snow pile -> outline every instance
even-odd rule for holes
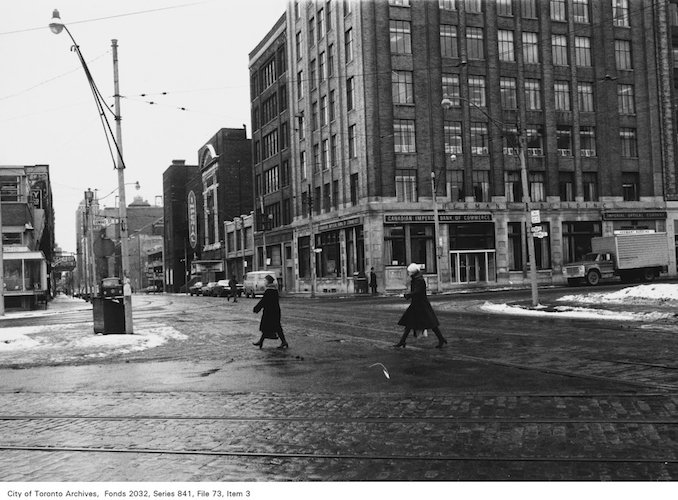
[[[647,284],[633,287],[625,288],[615,292],[605,293],[589,293],[585,295],[569,295],[561,297],[559,301],[583,303],[646,303],[650,302],[659,303],[664,303],[674,301],[678,301],[678,284]]]
[[[549,310],[543,308],[531,309],[513,305],[505,304],[496,304],[489,302],[485,302],[480,308],[486,312],[543,317],[556,316],[560,318],[583,319],[611,319],[623,321],[641,321],[650,322],[675,317],[673,313],[650,312],[644,313],[638,313],[611,311],[600,309],[594,309],[575,307],[559,306]]]

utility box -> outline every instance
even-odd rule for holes
[[[353,280],[354,278],[354,292],[357,294],[368,294],[368,282],[367,278],[364,274],[360,273],[354,273]]]

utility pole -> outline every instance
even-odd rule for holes
[[[532,306],[536,307],[539,302],[538,298],[537,275],[533,232],[531,219],[529,186],[525,153],[526,151],[526,139],[519,119],[517,125],[517,129],[519,149],[519,155],[521,170],[521,181],[523,193],[523,202],[525,203],[526,217],[525,227],[527,243],[529,264],[530,268],[529,270],[531,286]]]
[[[431,174],[432,197],[434,217],[434,232],[436,256],[437,291],[440,294],[442,290],[441,279],[441,265],[442,243],[440,235],[440,225],[437,201],[436,184],[436,179],[435,170],[432,169]]]
[[[119,193],[119,216],[121,247],[121,262],[124,293],[124,297],[125,333],[129,334],[133,333],[131,286],[129,286],[129,248],[127,220],[127,209],[125,191],[124,171],[125,167],[122,154],[122,138],[121,119],[118,63],[117,40],[112,38],[113,69],[114,73],[114,105],[116,128],[116,137],[118,158],[117,159],[118,183]]]

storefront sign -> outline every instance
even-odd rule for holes
[[[439,214],[439,222],[492,222],[492,214]],[[411,214],[404,215],[384,215],[384,223],[423,223],[434,222],[434,215],[432,214],[417,215]]]
[[[603,220],[656,220],[658,219],[663,220],[667,218],[667,212],[663,211],[626,211],[622,212],[603,212],[602,216]]]
[[[188,223],[189,243],[194,250],[197,244],[197,216],[196,199],[194,191],[190,191],[188,195]]]
[[[352,226],[361,225],[363,220],[359,217],[355,217],[353,218],[334,222],[323,224],[318,225],[318,231],[320,232],[348,227]]]

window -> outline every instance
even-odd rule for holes
[[[524,63],[538,64],[540,59],[539,58],[538,34],[533,32],[522,32],[523,55]]]
[[[281,185],[282,187],[289,186],[290,181],[290,177],[289,160],[285,160],[282,164],[281,173]]]
[[[458,57],[457,28],[456,26],[444,25],[440,25],[440,33],[441,55],[444,57]]]
[[[318,105],[317,101],[312,103],[312,109],[311,107],[312,113],[311,122],[312,130],[317,130],[318,128]]]
[[[535,261],[537,269],[551,269],[551,253],[550,236],[551,232],[548,222],[542,222],[541,225],[543,229],[549,236],[541,238],[534,238]]]
[[[327,170],[330,165],[330,158],[329,139],[324,139],[321,144],[321,156],[322,166],[323,170]]]
[[[320,150],[320,145],[318,144],[314,144],[313,147],[313,172],[314,174],[319,172],[320,170],[321,165],[320,163],[321,159]]]
[[[595,127],[591,126],[580,126],[580,153],[582,157],[596,157],[596,151]]]
[[[405,233],[405,228],[402,226],[384,226],[384,232],[385,254],[386,264],[391,265],[407,265],[406,256]]]
[[[613,18],[613,23],[615,26],[626,27],[630,27],[629,20],[629,4],[628,0],[612,0]]]
[[[582,177],[583,181],[584,195],[584,201],[598,201],[597,174],[596,172],[583,172]]]
[[[416,153],[415,140],[415,124],[414,120],[400,119],[402,120],[394,120],[394,131],[395,153]]]
[[[332,5],[328,0],[327,4],[326,13],[326,32],[330,32],[332,29],[332,19],[331,12],[332,10],[331,5]]]
[[[413,202],[417,201],[417,170],[396,170],[396,175],[395,179],[396,187],[396,197],[398,202]]]
[[[262,141],[263,147],[263,159],[266,159],[278,153],[279,149],[278,136],[278,131],[277,129],[263,137]]]
[[[328,63],[328,76],[330,76],[334,74],[334,45],[332,44],[328,46],[328,55],[327,59]]]
[[[450,100],[453,106],[458,107],[460,106],[460,90],[459,75],[442,75],[442,95]]]
[[[320,126],[324,126],[328,124],[328,115],[327,98],[326,96],[322,96],[320,102]]]
[[[439,0],[439,8],[443,10],[456,10],[456,0]]]
[[[414,104],[413,85],[413,75],[411,71],[392,71],[392,82],[393,104]]]
[[[561,156],[572,156],[572,127],[563,125],[557,125],[556,130],[556,139],[558,154]]]
[[[349,158],[357,158],[356,131],[356,125],[351,125],[348,129],[348,154]]]
[[[20,182],[18,176],[0,176],[0,199],[5,202],[10,201],[15,202],[20,200]],[[7,224],[7,221],[4,222]]]
[[[297,98],[299,99],[303,98],[304,95],[303,90],[303,71],[299,71],[297,75]]]
[[[537,15],[536,0],[520,0],[521,4],[521,13],[523,18],[537,19]]]
[[[500,94],[502,107],[505,109],[517,109],[516,79],[508,77],[501,77],[500,80]]]
[[[323,38],[325,34],[324,23],[325,18],[324,14],[324,10],[322,8],[318,11],[317,18],[317,37],[319,42],[322,38]]]
[[[302,111],[297,117],[297,130],[299,137],[299,139],[304,139],[305,137],[305,121],[304,116]]]
[[[553,65],[559,65],[564,66],[568,65],[567,40],[566,35],[552,35],[552,49]]]
[[[528,180],[530,193],[530,200],[533,202],[541,202],[546,200],[545,189],[544,172],[529,172],[528,176]]]
[[[310,236],[305,236],[303,237],[299,237],[298,242],[299,268],[299,276],[302,278],[308,278],[311,276],[310,267],[310,260],[311,256],[310,249]],[[307,196],[306,192],[303,194]]]
[[[358,174],[356,173],[350,175],[350,191],[351,205],[354,206],[358,204]]]
[[[581,260],[582,256],[591,251],[591,238],[597,236],[601,236],[601,222],[596,222],[581,221],[577,222],[563,222],[562,226],[563,242],[563,262],[567,263]]]
[[[412,54],[411,45],[411,30],[409,21],[390,20],[390,42],[391,52],[395,54]]]
[[[330,122],[335,120],[335,106],[336,102],[335,95],[335,90],[331,90],[329,96],[329,118]]]
[[[283,217],[282,221],[283,225],[287,225],[291,223],[292,221],[292,217],[291,200],[289,199],[284,199],[283,201],[282,216]]]
[[[348,29],[345,33],[345,55],[346,63],[352,62],[353,58],[353,34],[352,29]]]
[[[452,202],[463,201],[465,200],[464,191],[464,172],[461,170],[447,170],[446,174],[447,184],[447,192]]]
[[[524,132],[526,136],[527,150],[527,156],[543,156],[543,130],[539,127],[527,127]]]
[[[279,168],[280,167],[276,166],[264,172],[264,194],[268,194],[279,190]]]
[[[332,204],[334,209],[338,209],[339,205],[339,181],[337,180],[333,180],[332,183]]]
[[[389,5],[397,6],[408,7],[410,6],[410,1],[408,0],[389,0]]]
[[[462,133],[461,122],[445,121],[444,124],[444,128],[445,154],[462,154]]]
[[[297,58],[297,60],[301,60],[303,53],[303,45],[302,32],[297,32],[295,38],[295,46]]]
[[[550,0],[550,16],[552,20],[557,21],[567,21],[566,12],[566,0]]]
[[[310,18],[308,22],[308,43],[309,47],[313,47],[315,44],[315,20],[314,18]]]
[[[351,110],[354,109],[354,77],[347,78],[346,89],[346,102],[347,110]]]
[[[489,154],[488,142],[489,143],[487,124],[480,122],[472,122],[470,127],[471,131],[471,151],[473,155],[485,155]]]
[[[513,31],[505,30],[498,30],[498,48],[499,52],[498,56],[501,61],[511,62],[515,61],[514,48],[514,35]]]
[[[559,195],[561,201],[575,201],[574,190],[574,172],[559,172]]]
[[[504,171],[505,189],[505,194],[507,202],[520,202],[522,199],[522,187],[521,183],[520,172],[516,171]]]
[[[639,201],[639,174],[634,172],[635,173],[627,172],[622,172],[622,195],[624,201]]]
[[[575,36],[575,66],[589,67],[592,65],[591,56],[590,37]]]
[[[619,132],[620,136],[620,153],[622,157],[638,157],[637,151],[636,130],[637,129],[621,127]]]
[[[581,23],[589,23],[589,0],[573,0],[572,5],[573,13],[572,11],[574,22]]]
[[[512,0],[496,0],[497,13],[501,16],[513,16],[512,5]]]
[[[436,265],[434,233],[434,228],[433,224],[413,224],[409,226],[411,256],[411,260],[420,264],[425,273],[436,273]]]
[[[337,135],[335,134],[331,136],[330,141],[330,163],[333,167],[334,166],[336,165],[337,157]]]
[[[536,79],[525,79],[525,92],[526,110],[541,110],[540,81]]]
[[[517,128],[514,126],[507,126],[505,125],[503,129],[502,139],[503,145],[503,154],[505,155],[514,156],[518,155],[519,149],[519,144],[517,132]]]
[[[634,86],[630,84],[617,84],[618,110],[620,114],[635,114]]]
[[[313,89],[317,88],[317,71],[316,60],[314,59],[309,63],[310,79],[311,89]]]
[[[326,68],[326,56],[325,52],[323,52],[319,54],[319,59],[318,68],[319,78],[321,83],[325,81],[327,77]]]
[[[464,0],[465,4],[466,12],[471,13],[481,13],[482,11],[482,0]]]
[[[571,111],[570,102],[570,85],[568,81],[556,81],[554,85],[555,97],[555,109],[561,111]]]
[[[323,211],[325,212],[329,212],[331,207],[331,198],[330,183],[325,183],[323,187]]]
[[[468,27],[466,31],[467,48],[467,52],[469,59],[484,59],[483,34],[483,28]]]
[[[486,106],[485,78],[484,76],[469,76],[468,80],[469,100],[474,104],[480,107]]]
[[[632,66],[631,49],[630,41],[626,40],[615,40],[615,57],[616,61],[617,69],[624,70],[631,70],[634,68]]]
[[[473,192],[474,198],[476,202],[486,202],[490,201],[490,194],[489,171],[475,171],[472,173],[473,185]]]
[[[301,150],[300,155],[300,164],[301,178],[306,180],[307,176],[307,169],[306,156],[306,152]]]
[[[578,106],[580,112],[594,112],[593,86],[591,83],[585,82],[581,82],[577,84],[578,96]]]

